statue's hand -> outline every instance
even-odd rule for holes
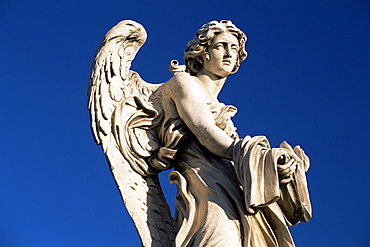
[[[282,184],[289,183],[293,178],[293,174],[296,169],[299,162],[302,162],[293,149],[288,143],[284,141],[280,145],[280,146],[282,153],[278,159],[277,162],[277,169],[280,180],[280,183],[284,183]]]
[[[283,154],[278,158],[277,165],[277,169],[280,180],[280,183],[284,183],[282,184],[288,183],[293,179],[292,175],[296,169],[297,167],[298,161],[293,157],[291,157],[287,154]]]

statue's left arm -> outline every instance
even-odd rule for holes
[[[170,81],[166,83],[166,92],[173,102],[180,117],[186,125],[204,147],[205,147],[211,152],[218,156],[226,158],[231,160],[233,155],[233,146],[234,140],[220,128],[216,126],[214,118],[201,92],[200,86],[186,71],[181,73],[177,73]]]

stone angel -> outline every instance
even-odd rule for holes
[[[138,74],[130,69],[131,62],[146,39],[145,29],[135,21],[126,20],[119,23],[106,34],[96,53],[89,82],[89,100],[88,107],[91,113],[91,126],[96,143],[102,146],[123,200],[134,222],[144,246],[195,246],[255,247],[270,246],[294,246],[288,227],[311,218],[311,209],[305,174],[309,166],[309,159],[299,146],[293,148],[284,141],[279,148],[271,148],[266,137],[260,136],[239,138],[231,119],[238,110],[233,106],[220,103],[217,97],[228,76],[237,72],[241,63],[247,56],[245,49],[246,35],[230,21],[212,21],[202,26],[188,44],[184,54],[185,65],[181,65],[176,61],[171,62],[169,68],[174,75],[167,82],[160,84],[151,84],[142,80]],[[176,218],[172,217],[158,179],[158,173],[173,168],[169,175],[170,182],[177,185],[178,193],[176,200]]]

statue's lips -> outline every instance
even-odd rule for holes
[[[222,60],[223,63],[229,65],[231,65],[231,61],[229,60]]]

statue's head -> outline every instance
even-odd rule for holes
[[[196,75],[203,67],[204,59],[204,55],[215,37],[223,33],[229,33],[235,36],[239,43],[239,48],[237,60],[234,68],[230,74],[236,73],[239,68],[241,62],[244,61],[247,56],[247,52],[245,50],[245,45],[247,38],[245,34],[239,29],[229,20],[223,20],[219,22],[217,21],[212,21],[208,23],[203,25],[196,33],[193,39],[187,43],[187,48],[184,52],[185,55],[184,58],[187,70],[191,75]]]

